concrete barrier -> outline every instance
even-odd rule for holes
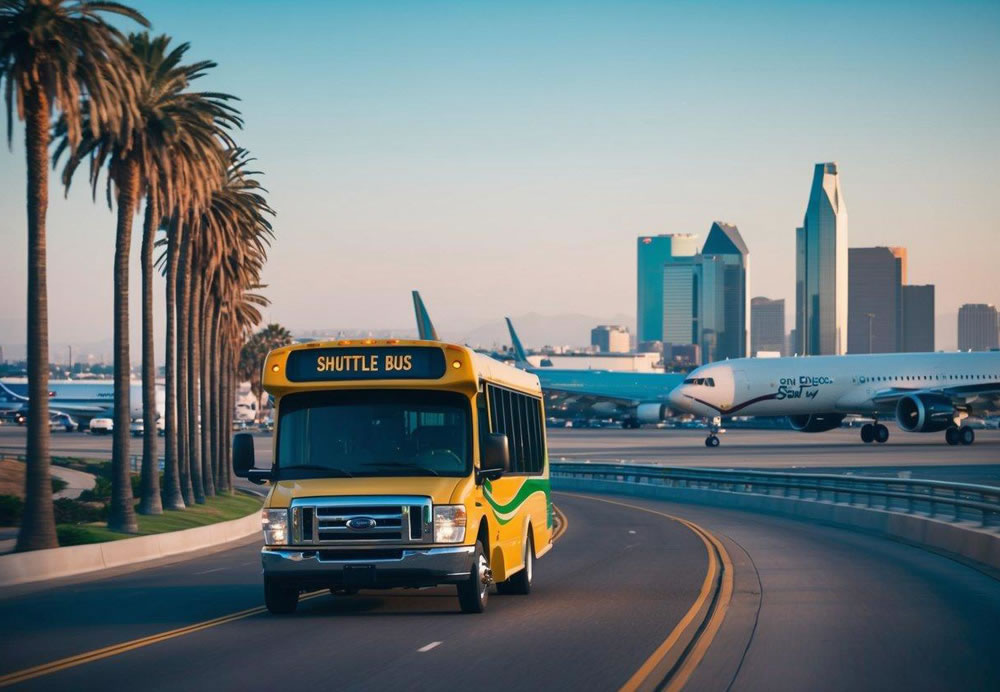
[[[11,554],[0,556],[0,587],[87,573],[103,569],[140,563],[217,546],[250,536],[261,531],[260,512],[256,511],[242,518],[183,530],[106,542]]]
[[[1000,572],[1000,534],[991,529],[984,529],[967,522],[950,521],[924,515],[903,513],[842,503],[700,488],[671,487],[647,483],[561,477],[551,479],[553,490],[605,492],[774,514],[856,529],[923,547]]]

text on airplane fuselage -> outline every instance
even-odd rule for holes
[[[779,400],[797,398],[805,398],[810,399],[814,398],[819,394],[819,386],[833,384],[833,378],[826,376],[799,376],[797,377],[780,378],[779,383],[779,387],[775,398]]]

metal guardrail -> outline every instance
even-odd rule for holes
[[[644,465],[579,462],[551,462],[550,478],[569,478],[603,480],[653,485],[676,488],[704,489],[745,494],[752,494],[849,505],[906,514],[920,514],[932,518],[979,522],[982,527],[1000,526],[1000,487],[996,487],[918,479],[883,478],[848,475],[691,468]]]

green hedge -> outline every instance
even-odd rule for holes
[[[0,526],[19,526],[24,504],[23,500],[19,497],[12,495],[0,495]]]

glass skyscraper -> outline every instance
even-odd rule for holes
[[[663,301],[664,267],[675,258],[693,256],[697,250],[696,243],[697,236],[688,234],[672,234],[668,235],[642,236],[637,239],[637,342],[664,341],[664,327],[663,323],[664,305]]]
[[[805,355],[842,354],[847,352],[848,297],[848,221],[846,205],[842,195],[837,163],[816,163],[811,190],[803,225],[796,232],[796,352]]]
[[[692,257],[676,257],[664,266],[662,277],[662,307],[663,342],[675,345],[697,344],[700,349],[702,362],[742,357],[747,354],[749,317],[747,293],[748,251],[736,227],[722,222],[714,222],[701,253]]]
[[[749,336],[749,296],[748,292],[749,252],[736,226],[722,222],[715,221],[711,228],[701,252],[703,271],[703,312],[700,326],[703,331],[709,330],[715,334],[715,351],[712,358],[708,358],[708,349],[703,345],[706,362],[728,358],[739,358],[748,356]]]

